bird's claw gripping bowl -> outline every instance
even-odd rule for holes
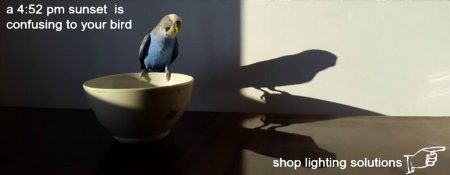
[[[162,139],[169,134],[171,129],[181,116],[185,109],[190,99],[193,85],[193,77],[184,74],[172,73],[171,81],[167,81],[165,73],[148,73],[150,81],[147,82],[139,80],[140,73],[128,73],[126,74],[120,74],[101,77],[86,81],[83,85],[88,101],[98,120],[106,129],[110,131],[116,140],[123,143],[139,143]]]

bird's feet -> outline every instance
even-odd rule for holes
[[[166,76],[167,81],[170,81],[171,77],[171,73],[169,69],[168,68],[168,67],[165,68]]]
[[[141,81],[149,82],[150,81],[150,77],[147,75],[147,71],[143,70],[142,69],[139,79]]]

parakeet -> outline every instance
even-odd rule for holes
[[[178,42],[176,36],[180,30],[182,18],[175,14],[170,14],[163,17],[159,23],[150,33],[146,34],[141,43],[139,53],[139,59],[142,71],[139,79],[144,80],[145,73],[152,72],[161,72],[165,71],[167,80],[170,81],[170,73],[169,68],[170,64],[174,62],[178,55]]]

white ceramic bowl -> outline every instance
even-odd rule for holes
[[[120,74],[101,77],[86,81],[83,85],[89,104],[99,121],[106,129],[110,131],[116,140],[123,143],[138,143],[161,139],[168,135],[171,129],[181,116],[185,109],[190,99],[193,85],[193,77],[184,74],[172,73],[171,80],[167,82],[165,73],[149,73],[150,81],[146,82],[138,80],[140,73],[129,73],[125,74]]]

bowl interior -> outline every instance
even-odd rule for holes
[[[139,80],[140,73],[133,73],[119,74],[101,77],[90,80],[85,82],[84,86],[91,88],[106,89],[128,89],[151,88],[156,88],[169,86],[173,86],[181,84],[188,83],[194,79],[190,76],[176,73],[172,73],[170,81],[167,81],[165,73],[153,72],[148,74],[148,81],[143,81]]]

